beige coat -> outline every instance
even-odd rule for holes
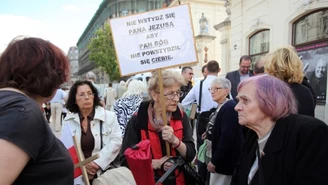
[[[110,87],[108,87],[105,91],[104,93],[104,97],[106,101],[106,106],[113,106],[115,102],[116,96],[117,98],[116,91],[114,88]]]

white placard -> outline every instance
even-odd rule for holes
[[[195,46],[194,36],[190,13],[189,4],[185,4],[169,8],[162,9],[110,20],[111,29],[120,70],[121,76],[129,75],[148,71],[152,71],[156,69],[183,65],[189,63],[194,63],[198,61]]]

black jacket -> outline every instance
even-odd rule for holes
[[[290,86],[290,87],[293,92],[297,102],[298,106],[298,114],[306,115],[314,117],[315,115],[315,102],[311,93],[310,89],[303,85],[301,84],[293,83],[288,85]]]
[[[261,166],[258,170],[253,179],[250,185],[327,185],[328,183],[327,173],[328,161],[328,128],[325,123],[317,119],[308,116],[300,115],[291,115],[289,116],[278,120],[268,140],[264,149],[264,155],[261,159]],[[250,130],[247,135],[241,158],[232,179],[231,185],[247,185],[247,181],[249,173],[255,159],[255,154],[257,146],[257,141],[258,137],[254,131]],[[259,179],[263,179],[263,183],[259,183]],[[258,174],[259,170],[261,175]]]
[[[236,95],[237,97],[237,88],[240,82],[240,75],[239,70],[234,70],[236,71],[229,72],[226,74],[226,78],[231,82],[231,94],[233,99],[237,102]],[[250,77],[253,76],[253,70],[252,72],[250,69],[249,74]]]
[[[212,158],[211,160],[212,164],[216,166],[215,171],[218,173],[228,175],[232,175],[235,168],[238,162],[238,160],[241,154],[242,146],[244,142],[244,136],[242,130],[242,126],[238,122],[238,113],[233,109],[236,105],[235,100],[230,100],[224,104],[220,109],[215,120],[214,125],[212,129]]]
[[[180,91],[183,92],[183,96],[181,98],[180,96],[179,102],[181,103],[183,100],[187,95],[192,88],[193,86],[192,87],[192,82],[188,82],[188,83],[185,87],[184,85],[180,87]]]

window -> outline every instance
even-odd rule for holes
[[[296,49],[298,54],[302,60],[304,68],[304,72],[310,83],[315,93],[317,100],[317,104],[324,104],[326,101],[327,77],[327,67],[328,59],[327,61],[328,45],[328,8],[324,8],[310,13],[302,17],[296,21],[293,25],[293,41],[292,43]]]
[[[252,59],[252,65],[253,67],[255,63],[260,60],[261,57],[269,52],[270,40],[270,30],[261,30],[250,37],[249,42],[249,54]]]
[[[301,18],[294,23],[293,30],[293,36],[294,34],[293,43],[295,46],[319,40],[326,39],[328,38],[328,9],[323,9],[325,10],[318,11],[305,16]]]

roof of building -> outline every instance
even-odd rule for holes
[[[103,0],[101,4],[100,4],[98,9],[95,14],[94,14],[92,18],[88,24],[86,28],[80,37],[77,43],[78,46],[79,44],[83,39],[87,33],[92,27],[93,25],[96,21],[102,12],[105,7],[106,9],[106,7],[108,0]]]

